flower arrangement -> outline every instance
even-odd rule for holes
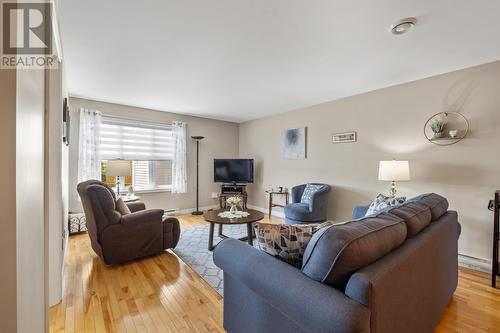
[[[233,196],[226,199],[226,203],[230,205],[230,212],[234,213],[235,212],[237,211],[237,207],[241,204],[242,200],[241,197],[237,196]]]

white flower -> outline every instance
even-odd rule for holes
[[[238,196],[233,196],[235,197],[231,197],[227,198],[226,202],[230,205],[239,205],[241,203],[242,199]]]

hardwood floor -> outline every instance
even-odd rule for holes
[[[49,309],[49,318],[50,332],[224,332],[222,325],[223,302],[221,296],[175,255],[170,251],[154,257],[141,260],[117,267],[106,267],[93,252],[86,234],[70,237],[67,258],[65,263],[63,297],[63,302]],[[459,270],[459,285],[453,299],[435,332],[500,332],[500,290],[489,288],[489,275],[462,268]],[[189,215],[179,216],[182,228],[190,228],[204,224],[203,218]],[[279,218],[269,221],[266,217],[267,222],[280,223]]]

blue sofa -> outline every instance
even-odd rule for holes
[[[427,194],[407,203],[369,217],[321,229],[313,237],[307,246],[302,270],[290,265],[235,239],[223,240],[214,251],[214,263],[224,271],[224,328],[230,333],[268,333],[313,332],[357,333],[362,332],[389,333],[430,333],[438,323],[457,286],[458,274],[458,256],[457,243],[460,232],[457,213],[448,209],[448,202],[443,197],[433,194]],[[339,274],[338,263],[331,264],[333,259],[339,261],[339,256],[332,255],[335,244],[355,234],[371,237],[370,242],[361,241],[357,246],[373,246],[367,250],[360,247],[348,252],[351,257],[345,264],[349,265],[361,259],[375,260],[347,274]],[[399,237],[399,239],[387,253],[377,258],[369,258],[374,250],[384,246]],[[337,268],[337,280],[327,281]],[[327,274],[327,278],[321,279],[323,273]]]
[[[298,185],[292,188],[291,195],[292,203],[285,206],[284,210],[285,216],[285,220],[287,224],[315,223],[327,221],[328,194],[330,190],[330,186],[326,184],[314,183],[310,183],[313,185],[319,185],[320,187],[310,198],[309,202],[305,203],[301,203],[302,196],[307,185],[307,184]]]

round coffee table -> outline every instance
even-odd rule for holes
[[[214,231],[215,224],[218,224],[219,226],[218,236],[223,239],[230,238],[222,233],[223,225],[247,224],[247,237],[238,238],[242,241],[247,241],[249,245],[253,246],[253,237],[252,224],[264,218],[264,214],[258,210],[248,209],[242,210],[251,214],[249,216],[231,219],[218,216],[219,213],[229,210],[225,209],[219,209],[215,210],[206,211],[203,216],[206,221],[210,223],[209,234],[208,250],[211,251],[216,247],[213,245]]]

